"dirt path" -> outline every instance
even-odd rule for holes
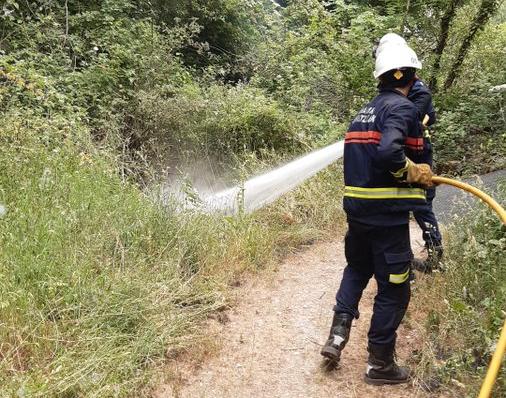
[[[363,381],[366,359],[366,338],[375,290],[375,282],[370,283],[361,302],[361,318],[354,323],[350,340],[342,358],[340,369],[329,372],[321,368],[322,359],[319,354],[320,346],[326,339],[331,318],[335,292],[339,284],[345,262],[341,237],[334,242],[314,244],[305,251],[290,255],[280,267],[271,280],[258,279],[238,288],[238,303],[228,315],[230,319],[225,325],[221,325],[213,332],[221,347],[215,356],[207,360],[196,369],[183,364],[177,369],[181,383],[177,386],[164,386],[154,395],[158,398],[187,397],[225,398],[276,397],[393,398],[435,397],[423,392],[413,385],[378,387],[367,386]],[[406,323],[401,326],[398,350],[399,359],[402,363],[417,346],[416,330],[409,327]],[[419,237],[419,231],[412,228],[414,236]],[[415,242],[413,251],[418,252],[416,247],[419,243]]]

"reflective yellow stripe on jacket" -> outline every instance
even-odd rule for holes
[[[426,200],[426,194],[425,190],[418,188],[400,188],[396,187],[380,188],[368,188],[345,186],[344,196],[348,197],[366,199],[419,199]]]

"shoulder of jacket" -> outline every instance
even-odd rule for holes
[[[421,81],[419,80],[417,80],[413,85],[410,91],[413,92],[420,92],[431,93],[431,91],[427,85]]]
[[[410,101],[407,97],[402,97],[400,96],[394,100],[386,102],[384,108],[385,112],[385,116],[389,117],[391,115],[405,117],[409,119],[418,120],[418,111],[414,103]]]
[[[393,97],[388,101],[387,100],[388,105],[394,109],[407,109],[405,110],[415,109],[416,111],[416,107],[413,102],[408,99],[408,97],[399,95],[396,95]]]

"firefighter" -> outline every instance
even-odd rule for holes
[[[422,209],[413,212],[414,217],[422,231],[422,235],[428,255],[426,260],[415,258],[412,263],[414,269],[422,272],[429,273],[438,266],[440,260],[443,254],[442,237],[439,228],[438,222],[433,210],[433,203],[436,193],[436,187],[431,187],[427,189],[427,205]],[[422,127],[424,132],[424,152],[421,161],[428,164],[432,167],[433,161],[433,151],[429,127],[435,123],[436,119],[436,114],[432,102],[432,93],[422,80],[417,77],[408,95],[408,99],[414,103],[418,111],[419,119],[422,123]]]
[[[397,329],[406,311],[410,298],[410,288],[409,277],[412,254],[409,235],[409,213],[426,207],[426,187],[431,186],[432,172],[429,165],[419,163],[423,150],[423,135],[416,108],[407,96],[415,80],[416,70],[422,67],[415,53],[407,44],[392,43],[378,51],[374,75],[379,81],[379,94],[362,109],[351,123],[345,138],[344,167],[345,190],[343,204],[347,215],[348,229],[345,239],[345,254],[347,261],[340,287],[336,295],[336,303],[329,337],[320,353],[334,364],[339,362],[341,352],[348,341],[352,321],[359,318],[358,305],[363,291],[371,277],[375,277],[378,286],[368,337],[368,362],[365,379],[370,384],[394,384],[408,382],[410,371],[397,365],[394,359]]]
[[[427,204],[425,208],[413,212],[414,217],[422,231],[422,235],[428,255],[427,259],[423,260],[416,258],[412,261],[413,268],[419,271],[429,273],[438,265],[443,253],[442,239],[437,220],[433,210],[432,202],[435,197],[436,191],[435,187],[427,188]],[[424,154],[421,161],[428,164],[432,167],[433,161],[433,153],[429,127],[435,123],[436,119],[436,113],[432,101],[432,94],[430,90],[421,79],[417,76],[408,94],[408,99],[414,103],[418,111],[418,116],[424,132]],[[381,51],[383,46],[399,45],[400,46],[407,45],[406,41],[400,36],[394,33],[388,33],[382,37],[378,45],[373,47],[373,57],[376,58],[376,53]]]

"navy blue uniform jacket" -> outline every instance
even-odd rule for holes
[[[434,124],[436,120],[436,113],[432,103],[432,94],[429,88],[420,80],[420,79],[416,79],[408,94],[408,99],[413,102],[417,109],[419,113],[419,120],[422,121],[427,114],[429,117],[429,121],[427,125],[430,126]]]
[[[351,123],[345,138],[344,161],[344,176],[345,182],[344,209],[349,220],[371,225],[387,226],[409,223],[409,211],[419,210],[426,205],[426,193],[422,187],[403,182],[407,173],[406,156],[418,164],[423,154],[423,135],[416,107],[409,99],[394,89],[380,89],[379,94],[367,105],[362,109]]]
[[[432,94],[430,90],[421,80],[416,79],[408,95],[408,99],[415,105],[418,111],[418,116],[421,123],[427,114],[429,116],[429,120],[426,126],[432,126],[436,121],[436,113],[432,101]],[[424,152],[420,162],[432,165],[433,153],[432,143],[430,137],[429,130],[424,130]]]

